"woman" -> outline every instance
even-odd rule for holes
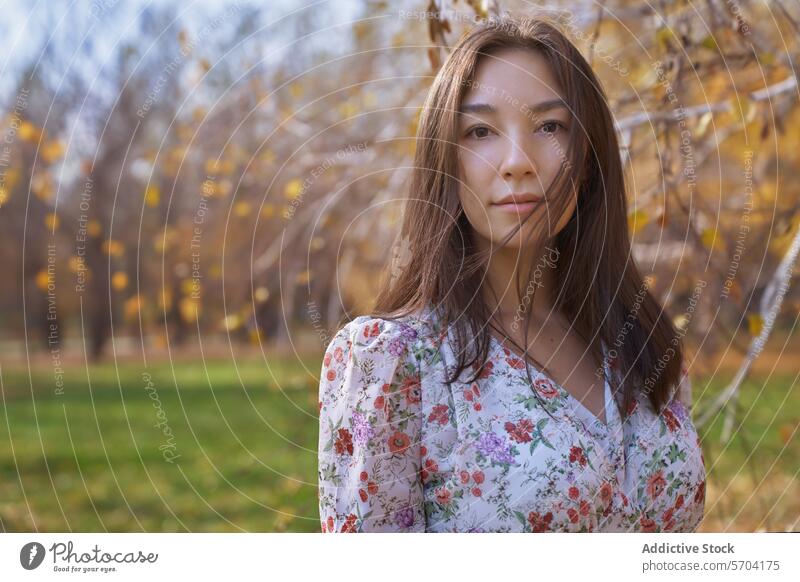
[[[601,87],[587,62],[558,29],[543,20],[502,18],[477,26],[458,43],[435,79],[421,113],[415,165],[402,233],[408,252],[380,295],[374,314],[357,317],[338,331],[325,353],[320,384],[319,503],[323,532],[399,531],[403,532],[694,531],[704,515],[705,470],[699,440],[687,409],[690,391],[679,335],[641,277],[631,256],[623,172],[612,119]]]

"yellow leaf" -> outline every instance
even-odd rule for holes
[[[294,82],[289,87],[289,91],[292,98],[297,99],[301,98],[303,94],[303,86],[298,82]]]
[[[124,290],[128,285],[128,277],[126,273],[121,271],[116,271],[112,276],[111,280],[112,288],[117,291]]]
[[[250,204],[245,201],[239,201],[234,206],[234,212],[237,216],[242,217],[246,217],[250,212]]]
[[[222,321],[223,326],[226,331],[232,331],[240,327],[242,323],[242,319],[240,315],[236,314],[231,314],[224,318],[223,323]]]
[[[45,217],[45,224],[48,230],[52,231],[58,228],[59,222],[58,216],[54,213],[48,213]]]
[[[50,141],[43,145],[40,150],[42,158],[48,163],[52,163],[63,156],[65,149],[64,145],[59,141]]]
[[[340,104],[338,108],[340,114],[343,119],[349,119],[353,117],[357,114],[359,110],[357,106],[351,101],[349,100],[345,102]]]
[[[158,205],[160,200],[160,191],[157,185],[150,185],[146,188],[145,197],[145,201],[146,205],[150,207],[154,207]]]
[[[254,293],[254,298],[257,302],[262,303],[268,300],[270,294],[267,288],[263,287],[258,287]]]
[[[631,234],[635,234],[641,230],[648,222],[649,218],[646,212],[642,210],[636,210],[628,215],[628,220],[629,230]]]
[[[723,250],[724,248],[721,237],[718,234],[716,228],[706,228],[701,233],[701,239],[704,245],[711,250],[715,249],[719,250]]]
[[[134,320],[141,310],[142,302],[140,295],[135,295],[125,301],[124,306],[124,313],[126,320],[130,321]]]
[[[41,136],[41,130],[28,121],[23,121],[20,125],[17,131],[18,134],[22,140],[30,142],[35,142],[40,140]]]
[[[70,269],[73,273],[77,273],[79,271],[84,267],[84,263],[82,258],[74,255],[69,258],[68,265]]]
[[[42,270],[37,273],[36,278],[36,284],[39,289],[43,291],[46,291],[50,282],[50,278],[46,270]]]
[[[273,217],[275,213],[274,205],[270,204],[266,204],[262,207],[261,214],[262,217],[268,219]]]
[[[199,292],[199,287],[200,281],[198,280],[188,278],[181,281],[181,290],[184,295],[189,296],[194,292]]]
[[[303,188],[303,182],[299,179],[293,179],[287,183],[285,190],[285,198],[288,200],[293,200],[297,198],[302,194]]]
[[[185,297],[180,300],[179,307],[181,317],[187,322],[195,322],[199,316],[200,308],[200,301],[189,297]]]
[[[87,225],[87,232],[90,236],[95,237],[100,235],[102,230],[99,221],[95,220],[90,220]]]
[[[105,240],[102,245],[102,250],[107,254],[118,257],[124,253],[124,246],[119,241],[111,240]]]
[[[757,336],[761,333],[763,326],[763,320],[760,314],[756,313],[751,313],[747,315],[749,333],[753,336]]]

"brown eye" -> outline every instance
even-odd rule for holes
[[[478,139],[482,139],[489,136],[488,135],[490,131],[488,127],[482,126],[476,126],[468,131],[467,136],[474,135]],[[478,134],[479,131],[485,131],[485,134]]]
[[[540,130],[547,134],[551,134],[555,133],[560,129],[565,129],[563,124],[557,121],[548,121],[543,124],[540,128]]]

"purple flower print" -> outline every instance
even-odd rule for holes
[[[358,412],[354,412],[352,418],[353,438],[356,443],[360,445],[366,445],[375,433],[373,428],[366,419],[364,415]]]
[[[492,432],[487,432],[482,434],[477,444],[478,450],[485,456],[490,458],[494,461],[500,463],[513,463],[514,461],[510,451],[510,444],[505,441],[502,437]]]
[[[411,527],[414,523],[414,513],[413,508],[409,507],[404,508],[395,512],[394,517],[395,523],[401,527],[406,528]]]
[[[403,339],[407,342],[411,342],[417,339],[418,335],[416,330],[412,327],[406,324],[402,324],[401,329],[401,335]]]
[[[390,342],[387,348],[388,352],[392,355],[396,357],[402,356],[405,348],[405,344],[402,338],[393,338]]]

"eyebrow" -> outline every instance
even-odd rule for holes
[[[563,99],[558,98],[541,102],[535,105],[527,105],[527,111],[532,114],[537,114],[557,108],[569,108]],[[458,114],[497,114],[496,107],[486,103],[473,103],[462,105]]]

